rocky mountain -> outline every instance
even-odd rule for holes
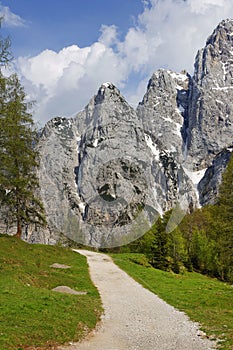
[[[201,167],[209,167],[216,155],[224,149],[232,146],[233,122],[233,106],[232,102],[233,98],[233,20],[226,20],[221,22],[208,39],[205,48],[198,51],[195,62],[195,68],[194,75],[191,81],[188,107],[187,124],[187,146],[189,153],[189,159],[198,170]]]
[[[185,212],[201,205],[215,202],[222,174],[230,158],[233,146],[233,20],[223,20],[207,40],[206,46],[197,53],[193,78],[185,71],[178,74],[168,70],[159,70],[153,74],[148,84],[146,93],[135,111],[112,83],[104,83],[83,111],[79,112],[74,118],[55,118],[47,123],[42,133],[39,145],[41,160],[39,175],[41,193],[48,219],[48,230],[30,228],[27,239],[32,242],[53,243],[57,241],[61,233],[81,244],[99,247],[110,247],[125,244],[142,235],[163,212],[173,208],[172,222],[168,227],[169,231],[181,220]]]

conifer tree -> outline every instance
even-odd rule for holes
[[[24,90],[19,81],[18,77],[14,74],[7,78],[1,77],[0,82],[0,165],[0,204],[7,208],[8,215],[11,216],[12,221],[16,221],[17,225],[17,230],[16,235],[21,238],[22,230],[22,226],[31,223],[35,223],[41,225],[45,225],[45,220],[43,206],[35,194],[38,187],[38,180],[36,174],[36,169],[38,166],[38,155],[34,147],[37,139],[37,134],[31,114],[28,111],[29,106],[26,102],[26,98]]]
[[[222,178],[222,181],[219,192],[219,199],[217,207],[217,218],[219,225],[218,244],[219,254],[219,258],[218,260],[220,273],[223,280],[225,279],[233,281],[233,184],[233,155],[231,158],[225,171]]]
[[[231,158],[224,173],[222,178],[222,182],[219,191],[219,199],[218,203],[221,207],[223,211],[222,210],[222,215],[227,219],[231,221],[233,220],[233,188],[232,184],[233,178],[233,156],[231,156]]]
[[[152,253],[153,256],[151,260],[152,266],[162,270],[167,270],[169,266],[168,255],[168,234],[166,231],[166,225],[168,221],[168,217],[171,213],[166,213],[163,218],[159,218],[156,223],[152,228],[154,236],[154,237],[151,249]]]

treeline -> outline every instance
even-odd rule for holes
[[[225,281],[233,282],[233,185],[233,157],[232,157],[223,176],[218,199],[216,205],[208,206],[195,210],[193,213],[186,215],[182,222],[173,232],[169,233],[165,230],[172,212],[167,212],[163,217],[158,219],[151,229],[142,237],[121,249],[121,251],[139,252],[144,253],[153,267],[164,270],[179,273],[186,269],[189,271],[195,271],[215,277]]]
[[[8,77],[4,76],[0,69],[0,221],[4,223],[5,227],[16,226],[15,232],[17,236],[21,237],[22,232],[22,228],[30,223],[45,224],[44,210],[42,204],[36,195],[36,191],[39,185],[36,174],[36,170],[38,166],[38,154],[35,148],[38,134],[30,111],[31,104],[27,102],[27,98],[24,90],[16,74],[11,75]],[[4,39],[0,38],[0,65],[8,65],[10,57],[9,49],[10,45],[9,39]]]

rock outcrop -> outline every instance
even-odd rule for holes
[[[217,198],[219,186],[221,182],[222,175],[231,157],[232,151],[233,153],[233,148],[224,149],[220,153],[216,155],[210,167],[206,171],[205,176],[201,180],[198,185],[198,189],[200,201],[200,205],[203,206],[209,204],[214,204]]]
[[[210,166],[215,156],[225,148],[232,146],[233,138],[232,139],[233,131],[233,75],[233,20],[224,20],[217,27],[207,41],[205,48],[198,51],[195,62],[195,69],[193,78],[191,81],[190,88],[188,114],[187,139],[187,147],[189,154],[189,160],[197,169]]]
[[[41,194],[43,200],[46,204],[46,210],[50,223],[76,241],[88,245],[112,246],[128,242],[141,235],[143,222],[145,231],[158,215],[157,202],[154,196],[151,156],[149,152],[141,120],[133,108],[129,106],[116,87],[110,83],[105,83],[100,88],[97,94],[90,102],[87,107],[74,118],[69,120],[56,118],[49,122],[46,127],[40,142],[41,164],[40,176]],[[50,152],[54,144],[57,148],[52,152]]]
[[[142,235],[164,211],[174,208],[173,223],[178,224],[185,212],[201,205],[215,202],[222,174],[231,156],[233,140],[233,21],[226,20],[221,22],[207,41],[205,48],[200,50],[196,56],[195,69],[193,77],[184,71],[179,74],[161,69],[154,73],[149,81],[146,93],[136,111],[131,107],[113,84],[105,82],[83,111],[79,112],[75,118],[54,118],[45,125],[38,147],[41,158],[39,173],[41,196],[45,206],[48,222],[48,230],[31,231],[27,238],[30,242],[55,243],[61,232],[76,242],[97,247],[110,247],[125,244]]]
[[[103,84],[87,106],[74,119],[55,118],[46,125],[40,142],[41,164],[40,173],[41,195],[45,204],[49,225],[64,233],[69,237],[83,244],[95,246],[110,246],[121,245],[141,236],[162,213],[178,205],[184,212],[194,207],[215,202],[222,174],[230,158],[233,135],[233,114],[232,110],[233,82],[233,21],[222,21],[207,41],[205,48],[198,52],[195,62],[195,69],[193,78],[186,71],[179,74],[170,71],[162,70],[155,72],[149,82],[146,93],[136,111],[128,104],[115,86],[110,83]],[[183,217],[177,214],[177,223]]]

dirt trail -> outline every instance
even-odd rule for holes
[[[149,291],[145,289],[131,278],[123,271],[115,265],[109,257],[103,254],[82,250],[76,251],[86,256],[89,264],[91,277],[100,292],[105,312],[102,318],[101,326],[90,336],[82,342],[71,345],[67,347],[60,347],[59,350],[206,350],[214,348],[214,344],[207,339],[202,339],[198,334],[198,328],[196,324],[190,321],[186,315],[178,311]]]

